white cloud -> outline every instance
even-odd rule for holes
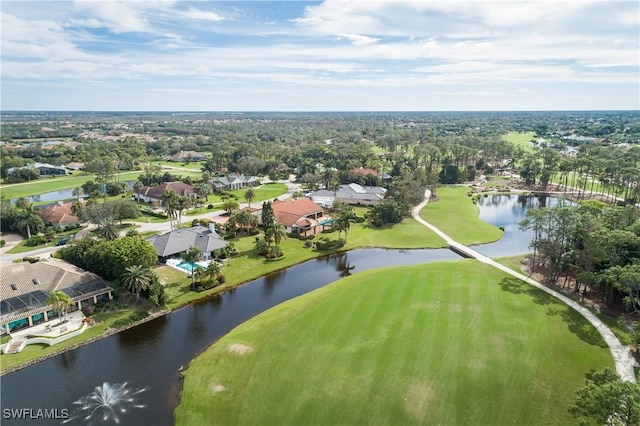
[[[254,13],[251,8],[262,3],[235,2],[232,7],[222,3],[217,10],[202,2],[146,1],[86,0],[73,3],[59,2],[55,9],[49,3],[36,13],[10,2],[2,14],[2,57],[3,99],[32,82],[50,82],[52,89],[62,81],[69,88],[74,82],[83,87],[87,81],[101,81],[113,88],[135,81],[141,86],[162,89],[170,81],[185,93],[200,90],[200,84],[223,85],[227,91],[271,93],[283,90],[304,94],[310,103],[321,93],[323,98],[351,92],[355,98],[370,99],[362,91],[374,88],[396,94],[396,98],[413,95],[411,89],[476,98],[488,93],[539,93],[539,87],[552,87],[557,93],[573,90],[588,94],[605,86],[622,87],[637,100],[640,47],[638,38],[639,8],[636,2],[563,1],[404,1],[378,0],[364,1],[330,0],[307,6],[301,16],[292,20],[262,11]],[[130,86],[131,96],[138,96],[136,86]]]
[[[224,20],[225,18],[214,11],[205,11],[189,7],[189,9],[181,13],[182,16],[188,19],[200,20],[211,21],[216,22]]]
[[[359,46],[360,45],[371,44],[376,42],[380,40],[381,39],[362,35],[355,34],[339,34],[338,36],[341,38],[345,38],[351,41],[353,45]]]

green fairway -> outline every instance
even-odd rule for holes
[[[610,354],[597,332],[581,316],[544,293],[476,261],[464,260],[366,271],[341,280],[326,287],[277,306],[239,326],[193,361],[185,373],[181,401],[176,411],[177,425],[337,425],[372,424],[513,425],[565,425],[573,422],[566,408],[590,369],[613,365]]]
[[[96,179],[96,175],[79,172],[74,172],[73,175],[50,177],[16,184],[0,185],[0,191],[4,197],[10,199],[35,195],[55,191],[74,188],[79,186],[88,181]],[[138,170],[136,171],[125,172],[118,174],[118,180],[123,181],[136,180],[143,172]],[[201,172],[197,171],[175,170],[162,170],[167,171],[173,174],[185,177],[189,176],[196,178],[201,177]]]
[[[522,133],[516,132],[510,132],[507,134],[502,136],[503,140],[511,143],[529,152],[533,152],[535,149],[530,141],[535,139],[535,132],[526,132]]]
[[[461,186],[446,186],[437,189],[438,202],[429,202],[420,212],[420,217],[429,222],[455,240],[466,245],[481,244],[499,240],[502,236],[502,231],[496,227],[479,219],[479,207],[473,203],[467,195],[469,188]]]

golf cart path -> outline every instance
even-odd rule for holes
[[[617,338],[611,330],[595,315],[590,310],[573,300],[554,290],[549,288],[534,280],[503,265],[496,262],[490,258],[462,244],[457,242],[437,228],[420,217],[419,212],[427,203],[430,197],[430,191],[425,192],[425,200],[420,204],[412,209],[412,215],[418,222],[430,229],[446,241],[453,250],[459,253],[463,253],[469,257],[475,259],[492,266],[509,274],[549,294],[558,299],[579,313],[593,325],[601,335],[610,349],[616,368],[618,375],[625,381],[636,382],[634,367],[636,364],[635,360],[631,355],[628,347],[624,346]]]

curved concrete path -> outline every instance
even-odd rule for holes
[[[595,315],[590,310],[562,294],[545,286],[540,283],[493,260],[464,245],[457,242],[431,224],[422,219],[419,215],[420,210],[427,204],[431,193],[428,190],[425,196],[425,201],[413,208],[412,215],[417,221],[430,229],[446,241],[456,251],[464,253],[470,257],[490,265],[507,273],[549,294],[558,299],[579,313],[593,325],[601,335],[610,349],[616,368],[618,374],[624,381],[636,382],[634,367],[636,364],[635,360],[631,355],[628,347],[622,345],[612,331]]]

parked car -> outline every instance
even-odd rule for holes
[[[55,243],[55,246],[61,246],[67,244],[71,239],[71,237],[66,237],[59,240]]]

